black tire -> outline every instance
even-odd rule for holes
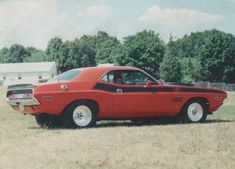
[[[62,122],[59,116],[52,115],[48,114],[37,114],[39,115],[35,115],[35,119],[37,123],[40,127],[47,128],[60,128],[62,126]]]
[[[189,123],[201,123],[205,121],[207,117],[208,109],[208,108],[205,101],[198,99],[195,99],[188,101],[184,106],[182,110],[180,118],[182,122]],[[195,107],[195,111],[194,109]]]
[[[98,109],[97,105],[92,102],[88,101],[78,101],[69,105],[65,110],[63,114],[63,119],[62,117],[63,125],[64,127],[69,128],[86,128],[93,127],[96,123],[98,116]],[[87,124],[82,125],[77,122],[76,121],[74,116],[77,116],[73,114],[77,111],[74,109],[79,109],[80,107],[84,107],[88,110],[86,111],[90,111],[90,117],[89,115],[90,120],[87,120]],[[86,116],[82,116],[82,118],[84,117]]]

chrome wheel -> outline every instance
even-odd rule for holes
[[[202,105],[198,103],[192,103],[188,106],[187,113],[188,117],[190,120],[190,121],[194,122],[198,122],[202,119],[204,112]]]
[[[92,119],[92,113],[89,107],[88,107],[84,105],[79,105],[81,106],[76,107],[73,112],[73,120],[75,124],[81,127],[87,126],[91,121]]]

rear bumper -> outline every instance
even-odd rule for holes
[[[28,110],[28,106],[29,107],[35,106],[40,104],[37,99],[33,97],[34,98],[28,99],[8,99],[7,97],[6,102],[16,110],[17,110],[24,114],[30,113],[30,114],[34,112],[29,111],[31,112],[26,111]]]
[[[23,105],[28,106],[39,105],[39,103],[37,99],[36,98],[33,98],[29,99],[7,99],[7,103],[12,106],[15,106],[20,104]]]

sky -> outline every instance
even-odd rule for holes
[[[99,30],[105,31],[111,35],[116,36],[121,40],[123,37],[134,34],[145,29],[150,30],[154,30],[163,40],[167,41],[172,34],[174,38],[179,38],[186,34],[197,31],[201,31],[214,28],[225,32],[235,34],[235,0],[147,0],[0,0],[0,48],[12,46],[12,44],[19,43],[25,46],[33,46],[41,49],[45,49],[49,40],[56,36],[61,37],[65,40],[72,40],[80,37],[85,34],[94,35]]]

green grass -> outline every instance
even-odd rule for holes
[[[227,105],[220,108],[220,109],[213,113],[213,115],[209,116],[209,119],[216,119],[221,120],[219,119],[226,120],[235,120],[235,106],[229,105]]]

